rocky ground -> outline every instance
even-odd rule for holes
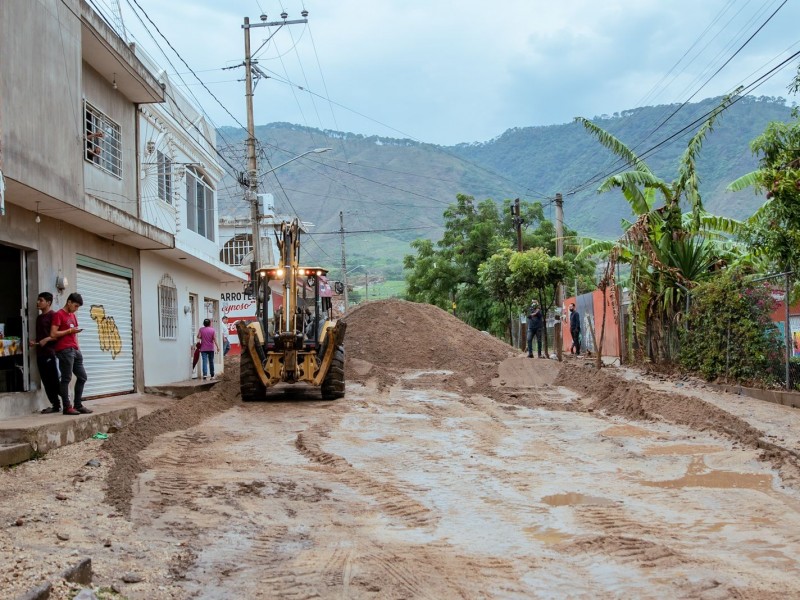
[[[719,393],[697,381],[645,376],[638,371],[609,368],[598,372],[589,363],[573,358],[562,364],[527,357],[435,308],[397,300],[363,304],[347,314],[347,398],[334,403],[321,402],[310,392],[297,398],[245,405],[240,402],[235,361],[213,390],[178,400],[103,441],[88,439],[0,473],[0,598],[16,598],[44,583],[52,586],[50,597],[149,598],[238,597],[628,597],[779,598],[798,596],[800,500],[797,489],[798,420],[791,409]],[[63,574],[91,558],[92,583],[69,583]]]

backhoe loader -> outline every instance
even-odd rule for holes
[[[295,219],[281,224],[277,240],[280,253],[280,265],[257,268],[255,264],[251,268],[251,292],[256,300],[256,320],[251,322],[239,321],[236,326],[241,346],[240,363],[240,388],[242,400],[246,402],[268,399],[268,390],[280,384],[301,384],[320,388],[322,399],[329,400],[341,398],[345,396],[345,354],[343,344],[347,324],[332,319],[331,298],[320,296],[321,280],[328,273],[324,268],[300,266],[300,221]],[[273,319],[269,319],[270,282],[280,282],[283,295],[282,306],[275,310]]]

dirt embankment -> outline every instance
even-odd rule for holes
[[[348,324],[345,345],[348,360],[364,361],[373,365],[366,373],[350,365],[347,370],[348,381],[363,381],[370,378],[377,378],[379,387],[391,385],[403,370],[439,370],[453,372],[441,376],[441,382],[447,386],[459,390],[469,389],[472,393],[487,390],[489,382],[498,375],[498,364],[507,358],[519,354],[514,348],[492,336],[474,329],[439,307],[393,299],[362,304],[349,312],[343,319]]]
[[[587,363],[578,365],[564,364],[554,384],[569,388],[583,395],[590,409],[633,420],[648,421],[663,421],[685,426],[698,431],[708,431],[725,436],[747,447],[762,449],[761,459],[771,462],[781,473],[784,482],[794,485],[800,484],[800,458],[796,452],[767,441],[764,433],[743,419],[698,398],[675,393],[655,390],[648,386],[646,382],[623,379],[614,373],[613,369],[599,371]]]
[[[169,408],[156,411],[143,417],[131,425],[122,429],[105,442],[104,449],[110,453],[114,460],[114,465],[108,474],[105,501],[127,516],[130,512],[130,503],[133,495],[132,488],[135,479],[144,470],[139,458],[139,452],[149,446],[156,437],[167,432],[184,430],[194,426],[208,418],[229,408],[240,401],[238,360],[226,360],[225,371],[218,382],[209,392],[199,392],[178,400]]]

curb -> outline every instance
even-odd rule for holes
[[[21,463],[31,459],[35,453],[33,447],[28,443],[13,443],[0,446],[0,467],[13,465]]]

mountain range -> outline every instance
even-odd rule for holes
[[[566,225],[590,237],[615,238],[621,234],[621,219],[632,216],[626,201],[617,191],[599,195],[595,191],[603,179],[623,165],[577,122],[556,125],[513,128],[486,142],[441,146],[413,140],[354,134],[283,123],[273,123],[256,127],[259,155],[260,189],[273,193],[278,214],[296,215],[313,225],[303,247],[307,260],[334,268],[341,264],[340,210],[344,224],[348,268],[359,265],[393,279],[402,273],[402,257],[410,252],[409,241],[421,237],[437,239],[442,233],[443,211],[460,193],[500,202],[507,198],[543,202],[548,217],[552,216],[552,198],[557,191],[563,194]],[[783,98],[744,96],[722,113],[705,141],[697,165],[704,204],[709,212],[739,218],[748,217],[764,200],[750,191],[726,192],[727,184],[758,166],[748,144],[772,121],[789,121],[791,109]],[[669,182],[676,177],[679,160],[690,137],[721,98],[712,98],[695,103],[641,107],[590,118],[642,156],[656,174]],[[227,160],[229,173],[219,191],[220,215],[245,217],[250,213],[233,169],[245,171],[244,129],[225,127],[218,129],[218,147]],[[295,156],[316,148],[331,148],[322,154],[313,153],[280,166]]]

